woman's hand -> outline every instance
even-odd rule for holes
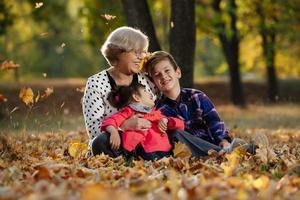
[[[167,129],[168,119],[167,118],[163,118],[159,121],[158,126],[158,128],[163,132],[165,132]]]
[[[120,128],[123,130],[140,130],[144,131],[150,129],[151,127],[151,122],[143,117],[145,117],[141,114],[137,114],[135,115],[134,115],[125,121],[124,122],[121,126]]]
[[[116,150],[119,149],[121,143],[121,139],[118,131],[115,127],[111,126],[109,126],[106,128],[107,132],[111,133],[110,134],[110,142],[111,148],[112,150]]]

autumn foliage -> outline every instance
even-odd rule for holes
[[[256,198],[263,199],[299,199],[300,175],[300,131],[286,131],[266,132],[270,139],[269,147],[262,147],[258,149],[256,155],[252,156],[238,150],[230,154],[221,156],[213,155],[200,159],[189,158],[190,154],[182,144],[177,144],[174,151],[175,157],[165,158],[154,162],[140,160],[127,163],[122,157],[112,158],[104,155],[90,156],[87,146],[87,134],[83,132],[71,132],[43,133],[36,135],[26,133],[20,134],[2,134],[0,138],[0,199],[7,199],[126,199],[142,199],[146,198],[161,199],[197,199],[201,197],[216,199],[252,199]],[[251,135],[259,130],[249,130],[247,134]],[[241,134],[237,132],[232,134]]]

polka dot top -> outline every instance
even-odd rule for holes
[[[86,128],[89,136],[89,142],[90,146],[94,138],[101,133],[100,128],[102,121],[107,117],[119,111],[110,104],[107,99],[109,93],[112,89],[114,87],[115,83],[112,78],[107,71],[108,70],[104,70],[88,78],[85,89],[84,95],[82,101],[83,112],[85,123]],[[148,78],[148,77],[143,74],[138,73],[134,76],[133,81],[136,79],[141,84],[145,85],[146,89],[153,94],[155,94],[155,89],[154,85]]]

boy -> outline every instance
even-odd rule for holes
[[[146,70],[159,90],[162,94],[157,103],[157,108],[159,108],[163,114],[169,117],[177,117],[183,119],[185,123],[185,131],[176,131],[170,134],[171,140],[179,141],[186,144],[192,152],[192,155],[196,157],[208,155],[208,151],[212,149],[220,153],[232,151],[230,150],[237,145],[245,145],[246,143],[239,139],[235,139],[232,143],[228,131],[209,98],[201,91],[194,89],[180,87],[179,79],[181,78],[181,71],[175,60],[169,53],[162,51],[158,51],[153,53],[145,64]]]

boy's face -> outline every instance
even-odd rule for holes
[[[177,90],[180,89],[179,79],[181,78],[181,72],[179,68],[178,67],[175,71],[174,69],[170,62],[166,59],[159,62],[154,66],[151,72],[151,76],[156,86],[161,92],[165,93],[169,93]]]

